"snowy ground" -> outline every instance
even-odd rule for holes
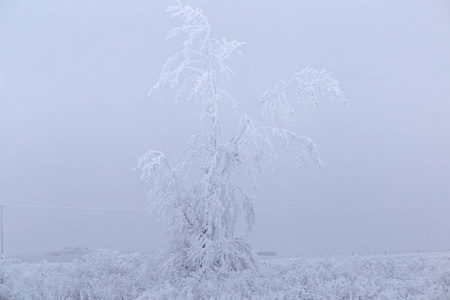
[[[187,278],[164,278],[156,267],[158,259],[155,255],[134,253],[123,253],[110,250],[101,250],[85,255],[75,261],[62,263],[39,262],[27,263],[16,260],[7,260],[0,263],[0,299],[157,299],[392,299],[450,299],[450,253],[383,256],[361,256],[346,254],[325,258],[274,259],[261,259],[255,269],[233,274],[204,274]]]

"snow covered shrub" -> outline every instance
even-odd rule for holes
[[[235,234],[235,226],[239,217],[243,216],[250,232],[254,222],[253,196],[236,182],[236,175],[247,174],[252,178],[254,191],[263,160],[267,155],[275,162],[277,154],[273,144],[278,141],[283,150],[293,152],[297,172],[312,165],[322,169],[322,163],[318,156],[315,144],[308,138],[288,129],[289,122],[293,120],[294,107],[290,100],[296,100],[300,106],[316,108],[320,97],[332,98],[341,102],[346,101],[337,83],[328,72],[307,68],[295,74],[286,82],[280,81],[272,88],[262,94],[254,112],[241,115],[238,133],[234,137],[226,139],[222,131],[221,112],[238,107],[235,99],[227,89],[226,83],[234,74],[228,64],[231,59],[241,54],[242,42],[213,38],[208,20],[199,9],[194,9],[177,1],[175,5],[168,8],[172,16],[183,20],[184,24],[171,30],[168,37],[186,36],[182,49],[169,58],[163,66],[160,78],[149,93],[165,85],[176,89],[175,100],[185,100],[187,104],[198,103],[201,107],[200,121],[204,131],[191,136],[188,146],[176,159],[170,159],[160,151],[150,150],[139,159],[138,166],[142,171],[141,179],[154,184],[148,196],[151,209],[157,208],[167,223],[168,238],[173,246],[165,267],[169,273],[183,275],[210,270],[216,270],[224,272],[247,269],[254,264],[255,258],[249,245]]]
[[[25,265],[9,265],[8,276],[5,286],[9,288],[5,292],[7,296],[6,299],[77,299],[76,278],[68,275],[70,272],[70,267],[63,264],[50,264],[44,261],[40,263],[31,265],[23,266]]]
[[[101,250],[84,256],[79,262],[79,267],[77,270],[77,275],[81,280],[79,294],[82,299],[136,299],[149,282],[143,281],[141,277],[145,269],[148,258],[143,257],[140,253],[122,253],[117,251],[107,250]]]
[[[99,250],[71,263],[51,263],[43,262],[35,264],[15,264],[1,262],[0,275],[3,282],[0,286],[0,299],[20,300],[25,299],[41,300],[64,299],[112,299],[136,299],[146,290],[152,282],[141,276],[145,273],[146,265],[154,265],[152,256],[133,253],[122,253],[110,250]]]
[[[200,280],[194,276],[173,278],[156,283],[139,298],[140,300],[157,299],[299,299],[303,300],[322,299],[356,299],[360,300],[399,299],[423,299],[432,300],[449,299],[449,288],[447,283],[450,267],[450,256],[434,257],[416,257],[412,256],[398,257],[362,257],[355,255],[340,255],[335,257],[312,259],[314,258],[272,261],[266,260],[260,262],[255,268],[238,272],[231,272],[219,275],[211,274]]]
[[[361,299],[365,300],[398,299],[420,299],[435,300],[450,299],[449,285],[450,281],[450,255],[428,256],[396,256],[362,257],[355,255],[341,255],[334,257],[285,260],[262,260],[253,268],[237,272],[218,272],[206,269],[204,273],[195,272],[189,276],[175,276],[168,278],[155,276],[147,277],[143,276],[157,267],[158,259],[152,256],[133,253],[123,253],[107,250],[102,250],[70,263],[61,263],[13,264],[9,262],[0,262],[0,299],[16,300],[31,299],[35,300],[74,299],[138,299],[142,300],[157,299],[285,299]]]

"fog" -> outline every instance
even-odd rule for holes
[[[293,157],[282,153],[274,171],[267,164],[260,177],[260,189],[255,203],[257,223],[250,241],[255,250],[274,251],[281,256],[330,256],[341,250],[363,254],[442,251],[450,249],[450,7],[446,1],[287,1],[196,1],[184,2],[202,8],[216,37],[244,41],[243,56],[231,63],[235,74],[227,86],[238,102],[237,112],[228,114],[225,130],[237,131],[239,115],[254,108],[261,94],[281,80],[306,67],[325,69],[333,73],[348,100],[348,106],[322,100],[320,110],[308,112],[298,111],[293,129],[313,139],[326,166],[324,171],[309,170],[297,176],[292,165]],[[199,112],[195,106],[186,108],[183,103],[173,104],[172,92],[164,89],[147,97],[148,92],[157,79],[164,61],[179,49],[182,39],[164,40],[169,29],[179,24],[164,11],[171,1],[4,1],[0,2],[0,202],[3,206],[4,255],[59,249],[66,247],[109,248],[134,251],[158,251],[163,248],[163,233],[157,214],[148,215],[146,197],[150,186],[140,181],[140,171],[132,171],[139,157],[148,149],[162,150],[171,158],[185,147],[191,134],[196,132]],[[91,210],[78,208],[118,208],[126,210]]]

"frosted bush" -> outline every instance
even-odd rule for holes
[[[266,260],[258,261],[254,268],[238,272],[207,272],[184,277],[180,276],[162,277],[156,268],[159,264],[159,257],[134,253],[124,253],[108,250],[100,250],[71,263],[56,263],[16,264],[6,261],[0,262],[0,299],[16,300],[29,299],[37,300],[68,299],[198,299],[378,299],[433,299],[437,300],[450,299],[450,255],[430,256],[367,257],[347,254],[333,257],[316,259]]]
[[[31,299],[35,300],[46,299],[135,299],[147,288],[148,280],[142,276],[148,264],[152,264],[153,256],[131,253],[125,253],[109,250],[100,250],[70,263],[51,263],[43,262],[32,264],[12,264],[7,261],[1,262],[0,279],[3,283],[0,288],[0,299]]]
[[[303,259],[287,260],[275,263],[268,261],[260,261],[254,269],[245,271],[241,273],[230,273],[219,276],[212,274],[204,277],[200,280],[187,277],[174,278],[170,281],[164,281],[148,290],[140,299],[290,299],[434,299],[450,299],[449,287],[450,271],[450,256],[432,257],[419,256],[389,257],[361,257],[354,255],[340,255],[332,258],[314,259]]]

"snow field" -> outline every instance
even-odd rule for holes
[[[260,260],[255,268],[239,272],[222,273],[218,272],[195,273],[189,277],[169,276],[158,267],[161,259],[156,256],[136,253],[125,253],[109,250],[100,250],[68,263],[19,263],[12,261],[4,261],[0,263],[0,299],[138,299],[142,300],[153,299],[386,299],[450,299],[450,254],[434,255],[384,256],[361,256],[346,254],[325,258],[308,258],[277,260]]]

